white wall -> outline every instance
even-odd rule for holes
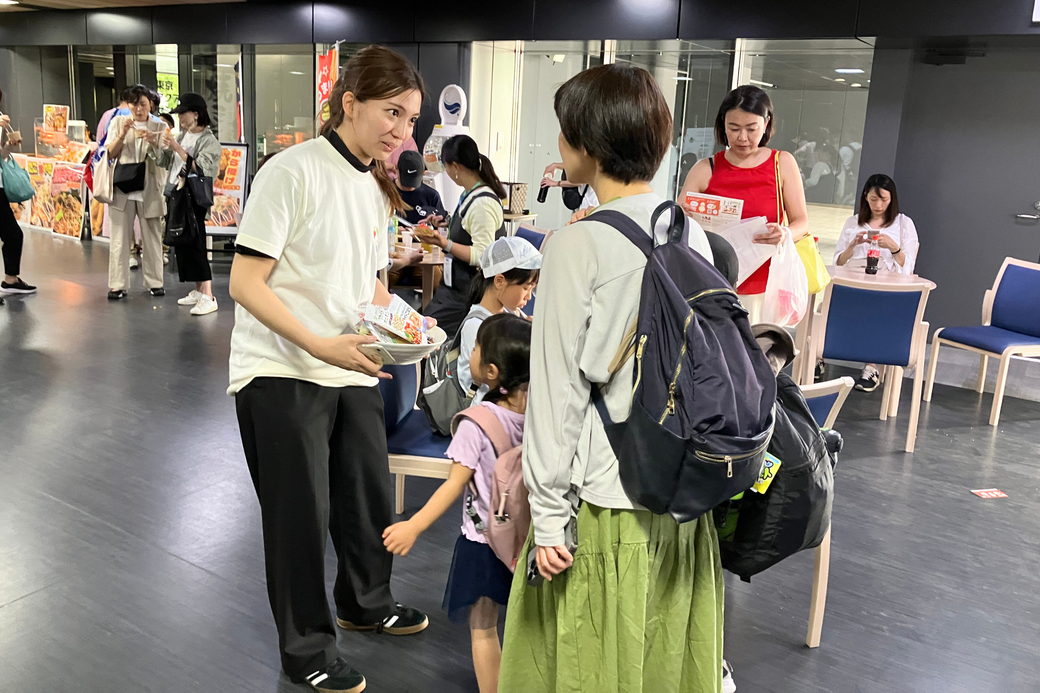
[[[514,140],[518,107],[518,91],[517,74],[520,51],[519,42],[499,42],[476,42],[472,45],[471,76],[468,93],[471,135],[476,142],[480,151],[490,159],[499,177],[506,182],[515,175]]]

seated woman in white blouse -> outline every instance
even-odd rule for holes
[[[913,221],[907,216],[900,213],[896,186],[892,178],[883,174],[875,174],[868,178],[863,189],[858,216],[852,216],[846,221],[836,246],[835,264],[841,266],[851,262],[857,266],[865,266],[871,238],[877,234],[881,252],[878,270],[913,275],[919,244],[918,235]],[[880,380],[879,372],[874,364],[868,364],[864,369],[856,386],[858,390],[870,392],[878,387]]]

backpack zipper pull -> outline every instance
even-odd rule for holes
[[[727,464],[727,478],[733,478],[733,466],[732,457],[727,455],[724,459]]]
[[[667,406],[668,415],[674,415],[675,411],[675,393],[676,387],[674,381],[669,388],[669,397],[668,401]]]
[[[639,344],[637,350],[637,358],[641,359],[643,355],[646,343],[648,339],[648,335],[643,335],[640,337]]]

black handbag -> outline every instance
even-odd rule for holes
[[[207,209],[212,207],[214,201],[213,184],[213,179],[203,174],[192,156],[186,160],[181,176],[186,179],[186,187],[190,188],[193,202],[196,206]]]
[[[189,186],[185,185],[176,188],[168,198],[166,221],[163,243],[169,247],[194,245],[202,232]]]
[[[113,184],[115,188],[127,194],[143,190],[145,186],[146,168],[145,162],[128,164],[117,163],[114,171],[113,180]]]

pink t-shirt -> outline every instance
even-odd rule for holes
[[[387,162],[392,166],[394,170],[390,176],[394,179],[398,178],[396,171],[401,154],[406,151],[418,151],[418,148],[414,138],[409,137],[402,145],[392,152]]]
[[[447,457],[474,471],[474,482],[478,491],[477,510],[479,517],[488,519],[490,502],[493,472],[497,457],[490,440],[477,424],[467,419],[461,422],[447,451]],[[520,445],[523,439],[524,415],[513,412],[492,403],[485,402],[478,405],[490,409],[500,421],[505,429],[512,445]],[[476,529],[472,520],[465,512],[466,491],[463,496],[462,533],[469,540],[481,543],[487,543],[486,537]]]

